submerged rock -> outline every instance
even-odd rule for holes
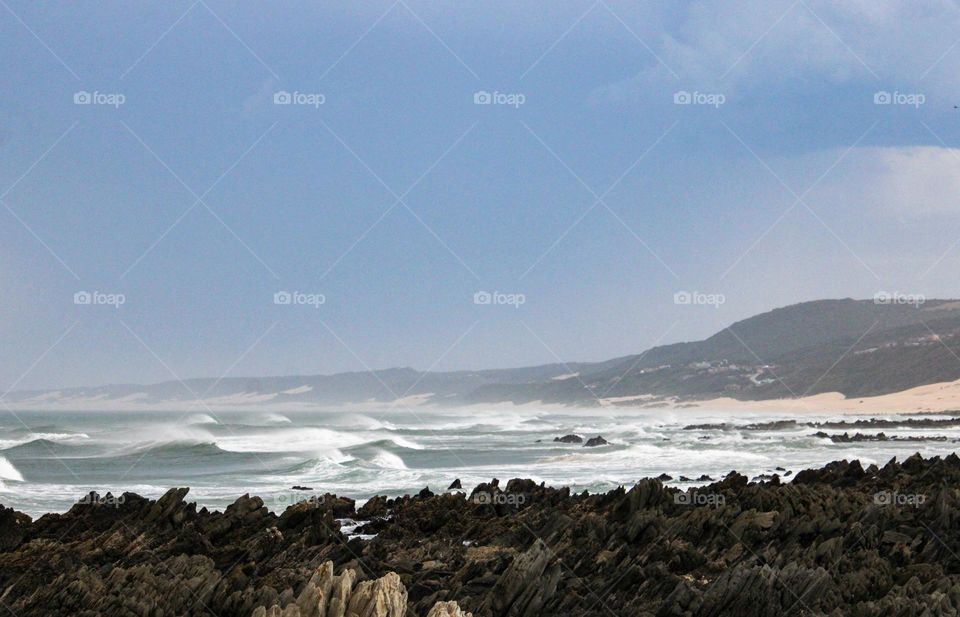
[[[555,437],[553,441],[563,443],[583,443],[583,439],[581,436],[573,434],[569,434],[561,437]]]
[[[601,436],[597,436],[592,438],[591,438],[584,443],[584,447],[593,447],[605,445],[609,443]]]

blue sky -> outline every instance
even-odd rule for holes
[[[302,374],[403,366],[441,370],[607,359],[662,343],[701,338],[751,314],[795,302],[826,297],[870,297],[880,290],[957,298],[960,173],[959,9],[951,2],[655,2],[498,2],[232,3],[204,0],[147,5],[105,2],[38,3],[4,0],[0,5],[0,222],[0,389],[143,382],[199,376]],[[722,295],[721,305],[675,305],[675,292]],[[74,303],[75,292],[122,294],[123,305]],[[522,294],[523,304],[475,304],[476,292]],[[324,304],[274,304],[275,292],[323,295]],[[282,91],[319,104],[274,104]],[[493,104],[476,104],[477,92],[491,92]],[[76,104],[83,91],[95,101]],[[675,103],[684,91],[694,102]]]

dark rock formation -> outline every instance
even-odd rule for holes
[[[583,443],[583,439],[581,436],[573,434],[569,434],[561,437],[555,437],[553,441],[555,442],[568,443]]]
[[[820,438],[829,439],[835,443],[877,442],[893,441],[914,442],[944,442],[948,440],[948,437],[935,435],[931,436],[888,436],[882,432],[875,434],[864,434],[858,432],[851,436],[846,431],[842,434],[828,434],[822,431],[819,431],[812,436]]]
[[[584,443],[584,447],[593,447],[605,445],[609,443],[601,436],[597,436],[592,438],[591,438]]]
[[[960,611],[960,457],[925,459],[916,454],[903,461],[864,467],[857,461],[837,461],[821,468],[798,471],[793,482],[752,482],[735,472],[716,482],[683,492],[652,478],[602,494],[574,493],[521,479],[480,484],[469,498],[462,493],[420,494],[396,498],[374,497],[356,512],[352,499],[313,494],[279,514],[270,511],[259,498],[244,495],[222,512],[211,512],[186,501],[187,489],[172,489],[155,501],[129,493],[118,496],[89,496],[63,514],[48,514],[36,520],[0,507],[0,604],[19,617],[58,615],[196,615],[245,616],[329,615],[335,598],[359,615],[452,617],[469,610],[477,617],[594,616],[689,617],[816,615],[828,617],[953,616]],[[374,539],[346,538],[337,521],[355,519]]]
[[[452,482],[448,488],[448,490],[458,490],[462,489],[462,485],[460,479],[458,478]]]

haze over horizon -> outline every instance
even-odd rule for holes
[[[827,302],[850,300],[857,302],[867,302],[882,306],[892,303],[878,300],[878,296],[870,299],[843,298],[811,300],[784,307],[774,307],[768,311],[735,319],[724,327],[699,339],[684,340],[662,343],[618,356],[587,358],[572,357],[543,362],[531,365],[483,366],[458,367],[449,369],[442,369],[404,365],[373,367],[368,365],[356,370],[335,371],[326,373],[245,374],[239,373],[226,375],[202,374],[170,377],[151,382],[110,382],[81,384],[76,386],[26,389],[18,388],[6,394],[12,396],[29,392],[46,392],[71,388],[90,389],[107,388],[115,386],[148,386],[190,380],[211,380],[218,383],[232,379],[247,380],[307,377],[329,377],[350,374],[379,373],[410,370],[421,373],[450,373],[454,372],[477,373],[489,371],[520,371],[541,366],[557,366],[562,376],[572,375],[570,365],[579,364],[596,364],[616,360],[629,359],[635,356],[643,357],[654,348],[668,346],[672,343],[699,343],[721,334],[729,327],[761,317],[779,309],[793,309],[803,305],[812,305]],[[929,308],[936,311],[935,306],[942,302],[952,303],[960,301],[944,298],[928,298],[920,295],[914,303],[912,298],[904,296],[897,303],[914,308]],[[772,361],[773,356],[758,358],[752,347],[741,342],[741,351],[748,354],[759,363]],[[632,370],[638,368],[634,362],[628,362]],[[873,331],[877,323],[867,328],[868,333]],[[944,349],[950,354],[951,350],[948,344]],[[847,354],[839,354],[839,360]],[[941,332],[933,332],[939,336]]]
[[[243,5],[204,0],[149,6],[81,2],[59,7],[10,0],[0,5],[0,49],[5,60],[0,103],[0,391],[227,376],[325,374],[400,366],[437,370],[477,369],[610,359],[666,343],[702,339],[735,321],[773,308],[820,298],[869,298],[881,290],[943,299],[960,296],[954,275],[960,265],[960,153],[959,8],[951,3],[702,2],[636,6],[615,1],[557,2],[549,14],[503,1],[463,7],[405,0],[351,6]],[[675,303],[682,293],[698,292],[716,301]]]

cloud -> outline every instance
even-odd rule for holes
[[[907,84],[917,87],[921,80],[927,91],[949,96],[960,96],[960,83],[953,77],[960,62],[960,45],[955,46],[960,28],[960,8],[945,0],[860,0],[838,3],[822,0],[772,2],[768,0],[746,0],[738,3],[713,0],[694,3],[675,16],[671,27],[657,31],[648,30],[650,45],[663,62],[650,65],[634,77],[600,88],[592,97],[614,103],[643,98],[652,90],[660,93],[664,87],[688,87],[725,92],[730,99],[742,94],[777,96],[780,86],[803,84],[818,87],[861,82],[876,88],[892,89]]]
[[[960,197],[960,149],[926,146],[907,147],[882,147],[860,148],[850,153],[843,167],[814,194],[832,207],[856,208],[867,214],[892,216],[903,221],[929,219],[935,217],[956,217],[960,212],[956,207]]]

